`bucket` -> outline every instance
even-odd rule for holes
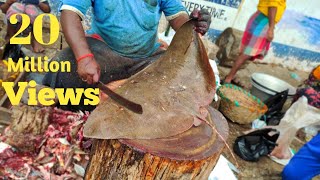
[[[288,95],[288,99],[292,99],[296,92],[296,88],[291,85],[288,83],[280,79],[270,75],[262,73],[253,73],[251,77],[251,81],[252,85],[251,93],[256,96],[263,101],[267,100],[270,97],[276,94],[286,90],[289,89]]]

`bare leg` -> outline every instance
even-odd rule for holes
[[[276,157],[279,159],[287,159],[291,158],[291,153],[289,149],[289,146],[284,144],[285,143],[279,143],[279,145],[275,147],[271,153],[269,154]]]
[[[231,70],[227,76],[226,77],[224,82],[226,83],[230,83],[236,74],[239,69],[245,61],[251,58],[252,57],[244,54],[240,54],[240,55],[235,62]]]
[[[280,132],[280,135],[276,143],[279,145],[277,146],[276,146],[270,154],[272,156],[274,156],[278,158],[279,159],[287,159],[291,158],[291,154],[290,150],[289,150],[292,139],[290,142],[290,136],[289,138],[288,134],[290,130],[288,130],[286,134],[285,132]]]
[[[41,53],[44,52],[44,49],[42,45],[37,42],[34,36],[33,32],[31,32],[32,39],[31,42],[32,47],[33,51],[33,52],[37,53]]]
[[[290,147],[290,145],[293,139],[290,135],[294,134],[295,136],[295,132],[298,130],[294,128],[290,128],[290,125],[285,123],[284,124],[282,120],[282,124],[274,127],[279,131],[280,131],[280,135],[276,143],[278,144],[270,154],[271,155],[276,157],[280,159],[287,159],[291,158],[291,153],[289,149]]]

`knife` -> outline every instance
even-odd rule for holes
[[[119,104],[124,107],[138,114],[142,114],[143,112],[142,106],[139,104],[137,104],[125,98],[114,92],[106,86],[100,81],[98,83],[98,88],[104,92],[106,94],[112,99]]]

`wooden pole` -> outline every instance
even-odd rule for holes
[[[233,22],[231,27],[233,28],[237,20],[242,8],[245,1],[246,0],[242,0],[238,8],[238,10],[235,18]]]

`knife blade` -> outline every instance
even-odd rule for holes
[[[106,86],[100,81],[98,83],[98,88],[104,92],[106,94],[112,99],[120,105],[138,114],[142,114],[143,112],[143,110],[141,105],[133,102],[125,98],[114,92]]]

